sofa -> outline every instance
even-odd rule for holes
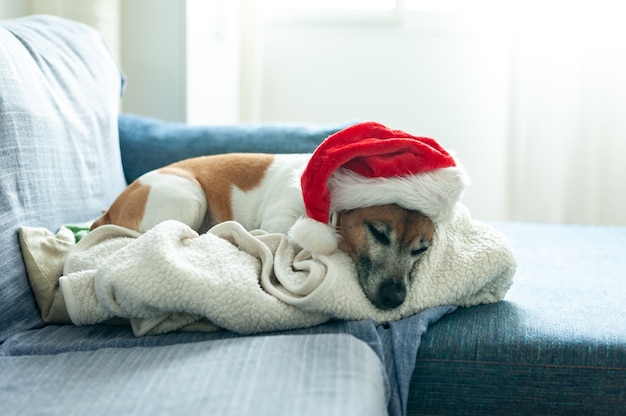
[[[230,152],[296,153],[313,151],[324,138],[351,123],[324,125],[286,123],[219,126],[191,126],[118,111],[126,80],[95,31],[79,23],[49,16],[33,16],[0,22],[0,354],[0,415],[58,414],[290,414],[393,415],[524,414],[626,414],[626,257],[626,227],[496,222],[487,224],[507,238],[517,261],[514,282],[501,301],[468,307],[454,304],[436,305],[404,318],[383,323],[370,319],[351,320],[333,319],[315,326],[243,335],[229,330],[208,331],[186,330],[138,337],[126,322],[116,321],[80,326],[54,321],[54,305],[42,306],[40,292],[29,284],[29,273],[43,273],[58,265],[39,263],[36,270],[27,269],[28,253],[20,240],[23,227],[37,227],[50,232],[50,238],[40,245],[41,252],[52,251],[81,237],[60,233],[97,217],[130,182],[144,172],[187,157]]]

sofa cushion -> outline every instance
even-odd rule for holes
[[[62,353],[56,355],[0,357],[0,408],[5,410],[3,414],[85,414],[93,415],[142,414],[273,415],[381,415],[386,413],[389,390],[385,371],[378,357],[368,345],[352,336],[343,334],[313,334],[309,335],[271,336],[226,339],[148,348],[110,348]]]
[[[356,321],[333,320],[321,325],[313,327],[272,333],[273,336],[289,335],[316,336],[320,334],[349,334],[366,343],[375,353],[384,366],[389,387],[389,395],[387,405],[387,414],[394,416],[404,415],[409,394],[409,384],[421,338],[427,328],[444,315],[454,310],[454,307],[440,307],[427,310],[401,320],[391,322],[387,325],[377,325],[372,320]],[[39,355],[49,357],[56,354],[107,349],[149,348],[179,344],[237,338],[253,339],[255,337],[244,337],[228,331],[206,332],[176,331],[160,335],[136,337],[129,326],[97,325],[84,326],[62,325],[49,325],[43,328],[23,332],[12,337],[0,345],[0,362],[4,358]],[[0,414],[2,414],[2,402],[1,398],[3,394],[17,394],[12,385],[6,385],[7,393],[0,386]],[[31,374],[33,383],[38,383],[38,373]]]
[[[245,152],[272,153],[311,153],[326,137],[354,123],[348,122],[328,125],[283,123],[270,123],[227,125],[212,125],[192,126],[182,123],[170,122],[145,116],[128,113],[122,113],[119,118],[119,132],[123,163],[126,179],[129,183],[144,173],[149,171],[186,158],[224,153]]]
[[[44,227],[55,231],[64,223],[90,220],[98,216],[101,210],[109,205],[125,185],[120,156],[117,126],[118,107],[123,85],[123,77],[105,44],[95,30],[79,23],[49,16],[32,16],[0,22],[0,144],[0,252],[2,256],[0,263],[0,343],[11,334],[43,324],[29,286],[18,240],[18,227],[23,225]]]
[[[423,337],[412,381],[409,414],[497,414],[518,415],[541,414],[581,414],[610,415],[623,413],[626,400],[626,256],[626,227],[508,223],[495,225],[509,237],[518,260],[518,268],[514,284],[503,303],[458,310],[435,323]]]

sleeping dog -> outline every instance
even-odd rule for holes
[[[92,229],[105,224],[114,224],[141,232],[145,232],[164,220],[178,220],[202,234],[217,223],[230,220],[237,221],[249,230],[259,229],[272,233],[286,233],[306,213],[299,178],[312,155],[305,154],[225,154],[187,159],[144,174],[126,188],[103,215],[93,223]],[[355,262],[359,282],[365,294],[374,306],[381,309],[394,309],[404,302],[411,280],[412,271],[432,242],[435,224],[419,211],[405,209],[395,204],[382,204],[334,212],[333,225],[338,236],[338,248],[350,256]]]

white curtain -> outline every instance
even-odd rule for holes
[[[511,96],[509,170],[509,218],[515,220],[626,225],[626,27],[623,22],[624,7],[614,2],[552,2],[543,2],[543,7],[518,9],[515,14],[514,58],[511,66],[513,82]]]
[[[496,57],[497,70],[510,71],[499,79],[510,79],[510,88],[500,94],[485,94],[491,97],[502,98],[506,111],[496,111],[490,104],[485,106],[493,118],[475,111],[484,123],[492,123],[483,130],[494,135],[474,141],[470,147],[482,148],[479,162],[473,149],[463,149],[476,167],[479,163],[492,164],[486,171],[495,175],[499,172],[505,178],[494,178],[481,173],[480,180],[468,192],[474,194],[473,208],[480,218],[486,213],[496,219],[547,222],[626,225],[626,44],[626,3],[621,0],[479,0],[470,2],[457,0],[406,0],[396,3],[403,12],[404,23],[413,24],[414,32],[407,30],[406,37],[388,36],[396,27],[390,22],[375,40],[402,39],[416,49],[397,49],[399,56],[409,55],[436,36],[443,38],[449,33],[448,42],[430,43],[442,46],[441,54],[455,54],[466,45],[479,45],[478,37],[468,39],[458,36],[454,26],[439,28],[435,35],[428,35],[428,10],[445,11],[441,15],[454,23],[454,12],[479,17],[492,28],[491,36],[503,37],[496,50],[487,49],[496,44],[485,40],[485,57],[499,52],[510,53],[510,65],[500,64],[509,58]],[[469,97],[486,86],[484,79],[459,66],[438,76],[427,73],[441,89],[433,88],[434,93],[445,96],[446,90],[441,88],[447,77],[466,79],[458,96]],[[309,73],[287,79],[286,85],[306,84]],[[335,108],[333,103],[324,103],[325,114],[345,114],[344,108]],[[440,119],[462,119],[466,114],[446,114],[447,108],[441,108]],[[273,113],[306,117],[295,110],[280,108]],[[400,125],[412,126],[410,117],[393,114]],[[344,65],[358,77],[360,68],[344,60]],[[411,108],[412,102],[394,101],[392,107]],[[275,67],[280,64],[279,53],[262,58],[272,60]],[[366,50],[368,45],[356,44],[362,40],[353,36],[358,50]],[[378,108],[370,107],[368,113],[386,116]],[[374,84],[384,82],[384,74],[370,80]],[[310,25],[310,38],[314,37],[317,26]],[[484,208],[495,200],[498,207]],[[400,48],[397,44],[388,43],[389,49]],[[355,3],[345,0],[346,7],[354,7]],[[275,91],[261,91],[265,98]],[[507,120],[500,119],[502,112],[507,113]],[[268,45],[267,50],[276,50],[276,45]],[[281,83],[274,83],[272,88],[282,88]],[[303,100],[313,100],[312,95],[305,95]],[[297,4],[293,2],[274,1],[281,4]],[[442,59],[434,61],[444,65],[447,61]],[[448,128],[450,135],[457,133],[453,128]],[[372,37],[363,37],[363,42],[371,41]],[[494,189],[486,189],[490,180]],[[460,19],[469,25],[473,20]],[[283,98],[291,96],[277,91]],[[362,103],[352,103],[363,109]],[[379,29],[372,27],[370,34]]]

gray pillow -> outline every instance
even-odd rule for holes
[[[55,230],[65,223],[90,220],[99,215],[125,187],[119,147],[117,117],[124,78],[103,41],[96,31],[80,23],[49,16],[31,16],[24,18],[0,21],[0,317],[0,343],[14,334],[43,324],[28,282],[18,240],[18,227],[23,226],[37,226]]]

